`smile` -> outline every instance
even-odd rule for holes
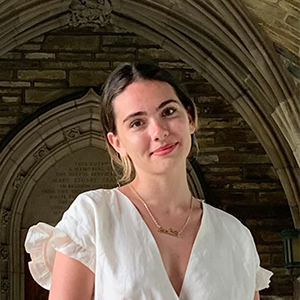
[[[161,147],[160,147],[151,153],[151,155],[162,156],[170,153],[174,150],[178,143],[173,143],[175,144],[168,144]]]

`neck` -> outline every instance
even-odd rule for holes
[[[174,175],[170,174],[166,176],[154,174],[152,176],[148,174],[144,176],[139,173],[134,180],[130,183],[139,194],[143,198],[146,203],[152,207],[159,205],[162,210],[167,211],[171,211],[180,208],[190,207],[190,195],[191,195],[187,181],[186,170],[183,172],[175,172]]]

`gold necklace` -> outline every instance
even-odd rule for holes
[[[175,237],[179,237],[180,235],[186,227],[190,219],[193,209],[193,197],[191,193],[190,207],[190,211],[182,228],[180,229],[182,230],[176,230],[170,227],[169,229],[166,229],[160,225],[158,223],[151,212],[149,208],[143,199],[134,188],[131,183],[130,187],[144,206],[150,217],[158,229],[158,232],[170,235]]]

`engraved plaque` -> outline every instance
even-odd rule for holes
[[[61,219],[62,215],[74,200],[76,196],[82,192],[99,188],[111,188],[116,186],[116,181],[112,169],[109,156],[106,151],[94,147],[90,147],[76,151],[58,162],[41,177],[32,191],[29,197],[23,214],[22,227],[26,228],[41,221],[54,225]]]

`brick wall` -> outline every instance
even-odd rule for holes
[[[274,42],[275,48],[282,58],[288,70],[294,77],[299,84],[300,80],[300,4],[299,0],[242,0],[245,5],[249,10],[254,15],[258,22],[263,28]]]
[[[250,228],[256,241],[263,266],[270,269],[275,273],[271,288],[262,293],[265,300],[278,299],[290,300],[292,293],[292,281],[287,272],[283,267],[282,244],[279,231],[293,226],[285,195],[272,165],[264,150],[246,123],[210,84],[186,64],[151,42],[143,38],[114,27],[108,27],[104,29],[62,29],[50,32],[14,49],[0,58],[0,138],[5,143],[12,131],[37,110],[47,103],[66,98],[85,91],[90,87],[99,87],[119,62],[145,58],[151,58],[170,70],[173,74],[183,81],[199,108],[200,128],[197,133],[200,147],[198,161],[201,165],[204,176],[213,196],[213,204],[233,214]]]

